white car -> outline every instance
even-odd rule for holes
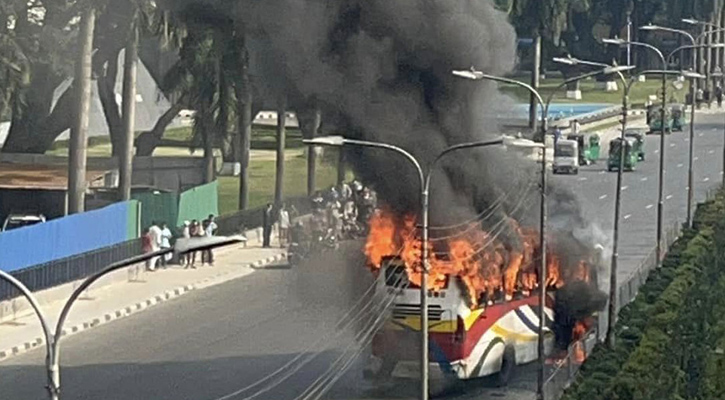
[[[37,224],[46,222],[45,216],[41,214],[10,214],[5,220],[2,227],[2,232],[23,227]]]

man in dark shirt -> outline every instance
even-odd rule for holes
[[[263,248],[269,248],[271,241],[271,236],[273,220],[273,207],[271,203],[268,203],[264,210],[263,219]]]

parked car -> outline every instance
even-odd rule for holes
[[[10,214],[5,220],[2,227],[2,232],[33,225],[46,222],[45,216],[41,214]]]

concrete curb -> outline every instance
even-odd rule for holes
[[[224,281],[234,279],[235,270],[209,277],[195,283],[178,287],[147,299],[116,310],[63,329],[60,337],[65,337],[103,325],[109,322],[127,317],[150,308],[157,305],[182,296],[194,290],[205,288]],[[0,350],[0,361],[10,358],[41,346],[45,346],[45,339],[42,335],[23,343],[5,350]],[[286,253],[275,255],[246,265],[241,268],[254,269],[262,269],[266,266],[285,259]]]

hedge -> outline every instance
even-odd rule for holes
[[[650,399],[725,398],[723,363],[723,357],[711,351],[717,339],[725,346],[725,324],[719,329],[707,329],[710,324],[717,325],[717,317],[725,308],[725,285],[719,265],[725,266],[725,224],[725,199],[721,193],[713,200],[699,206],[694,219],[693,229],[686,229],[682,236],[671,248],[661,267],[651,273],[635,300],[621,310],[615,333],[615,348],[599,346],[583,366],[578,377],[564,395],[563,399]],[[717,307],[722,307],[720,313],[715,312]]]

